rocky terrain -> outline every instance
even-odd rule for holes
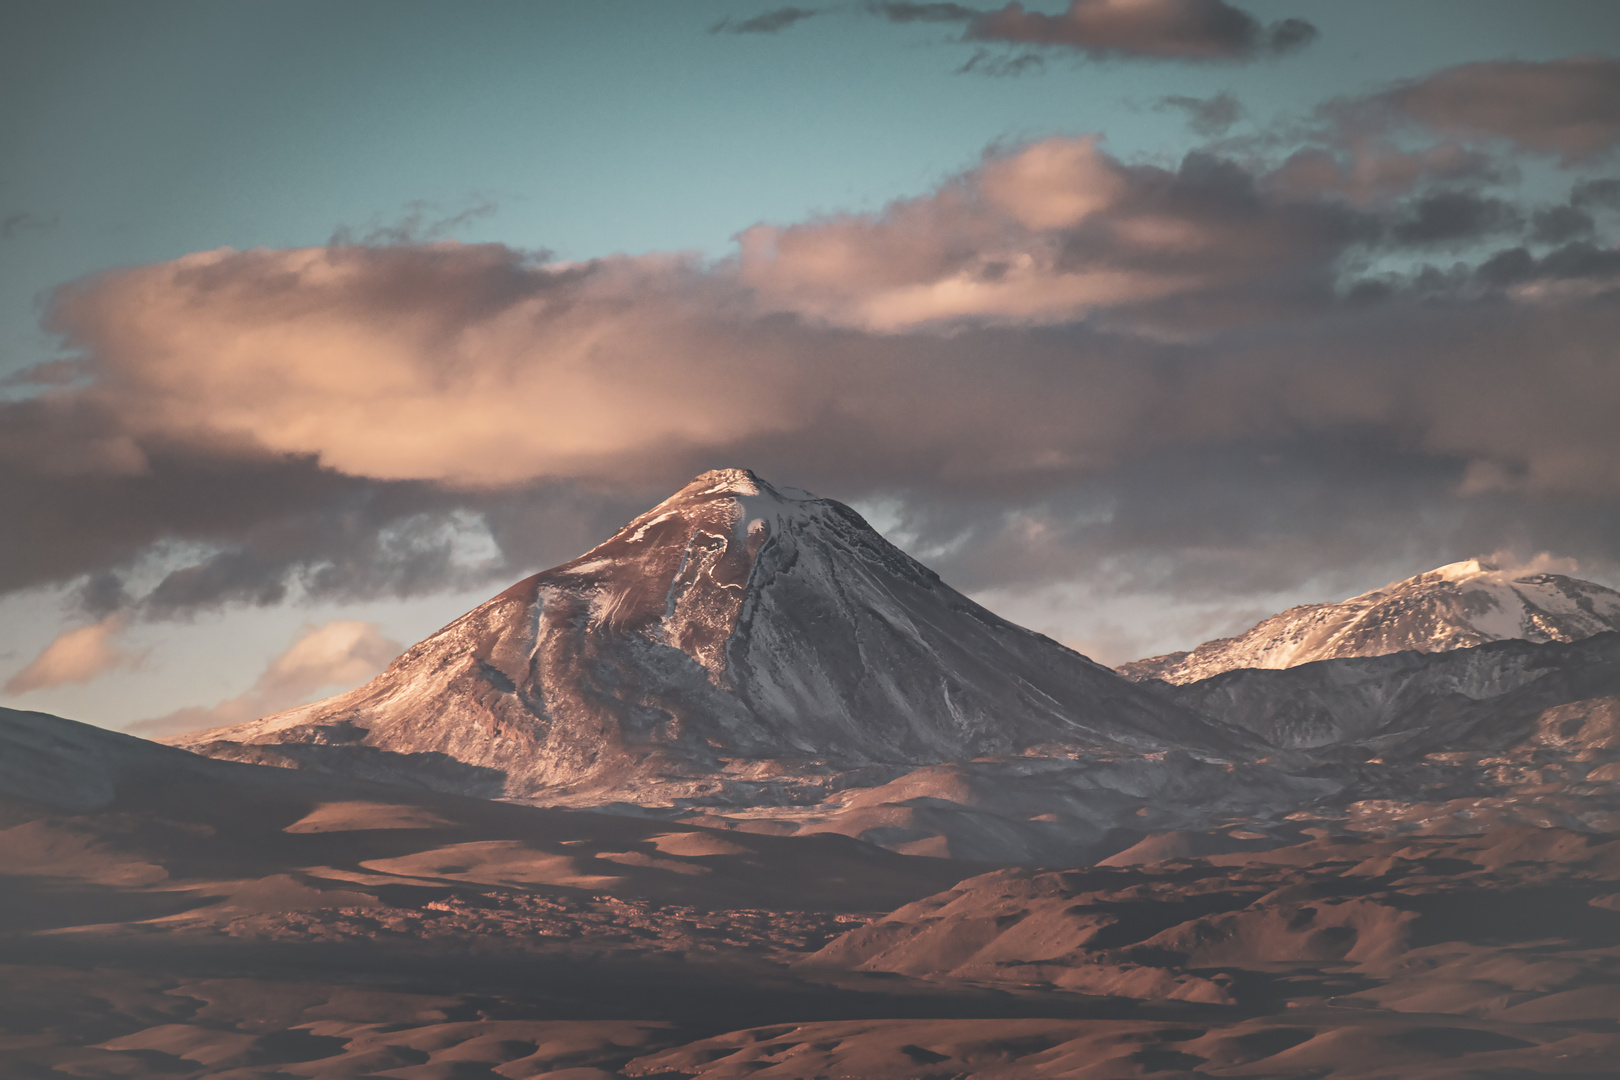
[[[1465,819],[1391,820],[1374,813],[1267,834],[1246,829],[1116,834],[1085,868],[1043,871],[901,855],[839,835],[767,836],[652,819],[520,806],[299,771],[215,761],[40,714],[0,712],[0,1076],[260,1080],[321,1078],[614,1080],[629,1077],[858,1077],[875,1080],[957,1077],[1608,1077],[1620,1049],[1620,856],[1614,838],[1473,818],[1471,834],[1451,835]]]
[[[1620,630],[1620,593],[1594,583],[1554,573],[1505,571],[1488,562],[1472,559],[1444,566],[1340,602],[1299,606],[1269,618],[1239,636],[1206,642],[1191,650],[1134,661],[1117,669],[1132,680],[1154,679],[1180,684],[1199,681],[1229,670],[1287,668],[1320,660],[1380,656],[1404,651],[1441,652],[1501,641],[1572,642],[1599,633]]]
[[[1508,641],[1444,652],[1403,652],[1372,657],[1325,660],[1284,669],[1238,669],[1186,684],[1143,683],[1192,710],[1250,730],[1277,747],[1316,748],[1353,744],[1396,757],[1461,745],[1503,750],[1529,737],[1554,746],[1560,739],[1538,727],[1535,718],[1547,710],[1589,702],[1594,709],[1612,708],[1620,691],[1620,634],[1608,632],[1567,644]],[[1570,729],[1570,740],[1599,737],[1578,725]]]

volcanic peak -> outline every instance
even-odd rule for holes
[[[335,698],[237,727],[185,735],[173,741],[208,753],[269,761],[264,745],[299,764],[351,771],[374,764],[423,776],[419,761],[441,761],[454,772],[421,780],[465,791],[467,774],[519,797],[645,788],[659,778],[714,790],[733,763],[750,775],[826,765],[837,769],[930,764],[1054,745],[1156,752],[1176,746],[1219,754],[1250,751],[1248,733],[1204,721],[1049,639],[1006,622],[953,590],[840,503],[770,484],[745,469],[703,473],[584,555],[519,583],[408,650],[372,683]]]
[[[724,682],[730,662],[727,655],[751,599],[782,573],[809,574],[814,592],[838,591],[841,579],[867,571],[937,585],[937,577],[887,542],[850,508],[792,487],[775,487],[749,470],[734,468],[705,472],[578,558],[513,586],[533,604],[561,603],[565,594],[574,602],[585,601],[591,610],[588,626],[615,635],[633,635],[680,650],[704,667],[717,686]],[[767,546],[775,554],[762,562]]]
[[[800,489],[789,487],[775,487],[748,469],[728,468],[707,471],[699,475],[668,498],[626,525],[616,535],[638,540],[655,524],[709,503],[715,503],[735,508],[734,524],[740,539],[758,524],[779,525],[788,519],[803,520],[813,516],[826,502]]]

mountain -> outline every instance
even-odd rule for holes
[[[645,804],[650,783],[677,783],[692,798],[750,797],[775,784],[789,800],[821,797],[832,774],[864,769],[860,783],[881,783],[911,766],[1060,746],[1143,754],[1175,748],[1213,755],[1248,755],[1258,744],[1248,733],[1205,720],[1043,636],[1010,624],[951,589],[929,570],[883,539],[847,506],[793,489],[777,489],[744,469],[706,472],[585,555],[522,581],[408,650],[375,680],[347,694],[249,723],[169,740],[208,755],[336,771],[469,793],[555,799],[617,790]]]
[[[1504,750],[1526,744],[1575,752],[1620,749],[1620,633],[1608,632],[1567,643],[1508,640],[1441,652],[1407,652],[1317,661],[1284,669],[1233,669],[1192,683],[1145,683],[1189,710],[1248,729],[1278,747],[1304,749],[1354,744],[1388,756],[1413,757],[1444,750]]]
[[[1209,641],[1191,650],[1134,661],[1116,669],[1135,681],[1155,679],[1180,684],[1195,682],[1234,668],[1282,669],[1325,659],[1378,656],[1407,651],[1434,653],[1514,639],[1536,642],[1569,642],[1620,628],[1620,593],[1597,584],[1550,573],[1518,573],[1474,559],[1448,565],[1339,602],[1297,606],[1265,620],[1240,636]]]

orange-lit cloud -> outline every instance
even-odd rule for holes
[[[1613,183],[1587,180],[1551,209],[1481,185],[1483,148],[1462,143],[1396,148],[1375,130],[1361,130],[1280,164],[1197,151],[1173,167],[1120,161],[1088,135],[999,148],[932,190],[879,209],[744,230],[734,255],[713,261],[663,253],[554,264],[496,244],[343,244],[299,250],[216,251],[90,277],[56,294],[50,323],[80,355],[34,398],[0,405],[0,501],[42,510],[0,537],[0,590],[74,579],[89,613],[124,608],[159,618],[220,603],[411,594],[510,577],[570,557],[701,469],[739,464],[843,499],[883,498],[904,509],[906,534],[964,586],[1053,580],[1107,563],[1121,579],[1150,574],[1161,556],[1232,581],[1384,553],[1420,527],[1437,563],[1503,545],[1620,560],[1620,448],[1611,419],[1620,397],[1609,343],[1620,336]],[[132,568],[177,549],[196,558],[154,580]],[[462,532],[494,550],[469,571],[448,537]],[[1580,227],[1542,240],[1553,209]]]
[[[761,306],[881,334],[944,327],[970,320],[1030,325],[1069,322],[1097,311],[1138,305],[1204,289],[1219,281],[1264,273],[1271,254],[1253,244],[1279,221],[1248,222],[1239,238],[1197,199],[1198,177],[1124,165],[1099,149],[1097,136],[1045,139],[1010,152],[989,155],[979,167],[924,197],[893,203],[880,214],[828,217],[785,228],[759,225],[741,233],[738,278]],[[1166,236],[1180,253],[1223,245],[1218,259],[1163,261]]]
[[[247,692],[207,708],[193,707],[131,725],[131,729],[148,736],[220,726],[247,721],[305,703],[323,691],[331,693],[349,689],[375,676],[402,651],[402,646],[382,635],[376,623],[337,619],[317,627],[306,627],[285,651],[272,660]]]
[[[137,659],[133,654],[116,646],[113,639],[125,626],[125,618],[116,614],[89,625],[63,631],[32,660],[6,682],[4,688],[7,693],[20,694],[70,683],[87,683],[108,672],[131,665]]]
[[[94,277],[60,293],[52,318],[96,372],[90,387],[41,397],[95,411],[112,430],[22,447],[55,473],[138,471],[150,446],[247,459],[311,459],[338,475],[476,489],[571,480],[652,487],[679,481],[686,467],[771,447],[828,463],[856,445],[870,462],[929,460],[959,476],[1035,470],[1095,473],[1136,454],[1282,432],[1399,424],[1407,445],[1499,469],[1497,489],[1613,486],[1596,431],[1563,419],[1603,392],[1555,342],[1576,339],[1610,318],[1600,306],[1562,317],[1530,310],[1552,294],[1537,276],[1609,274],[1600,257],[1532,260],[1513,292],[1476,311],[1342,305],[1335,263],[1356,245],[1468,243],[1515,225],[1511,207],[1466,191],[1429,194],[1372,216],[1331,196],[1279,194],[1235,162],[1194,153],[1176,170],[1120,163],[1085,137],[1049,139],[993,155],[932,193],[869,213],[745,231],[736,257],[709,265],[667,254],[548,265],[498,245],[451,244],[209,252]],[[1523,384],[1511,416],[1480,425],[1463,402],[1497,413],[1506,386]],[[1541,366],[1531,373],[1506,343],[1539,335]],[[84,458],[77,446],[130,447],[129,454]]]

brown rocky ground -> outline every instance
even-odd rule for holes
[[[1614,1077],[1620,1058],[1620,842],[1609,834],[1516,824],[1495,805],[1374,806],[1335,822],[1299,821],[1290,835],[1241,827],[1118,837],[1116,851],[1086,869],[1043,871],[902,855],[842,835],[770,835],[480,801],[103,743],[101,765],[36,739],[33,795],[0,798],[0,1076],[271,1080],[676,1077],[856,1078],[1233,1076],[1291,1078]]]

